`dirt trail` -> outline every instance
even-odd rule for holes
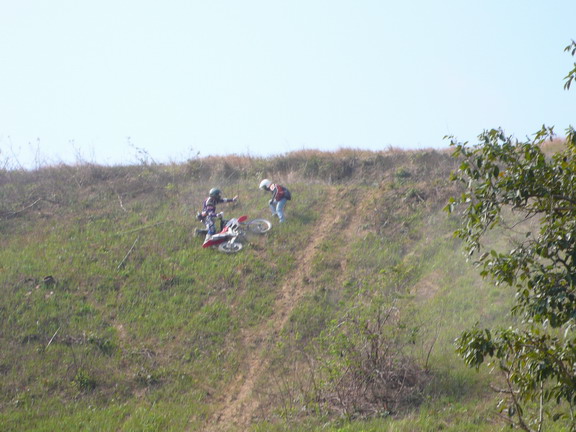
[[[306,249],[300,253],[295,272],[281,287],[273,307],[273,312],[266,322],[262,324],[257,332],[246,333],[241,342],[251,353],[245,360],[235,381],[226,392],[227,396],[221,403],[221,410],[206,423],[205,431],[221,432],[228,429],[239,430],[251,424],[258,407],[258,400],[252,396],[258,377],[269,367],[269,359],[266,355],[269,348],[277,341],[277,337],[285,326],[295,307],[310,288],[303,282],[311,275],[312,267],[312,261],[316,253],[316,249],[336,227],[340,226],[347,216],[353,215],[354,210],[343,204],[339,193],[335,190],[328,193],[329,199],[323,206],[326,215],[331,215],[325,223],[319,225]],[[350,235],[358,225],[356,221],[348,220],[346,229]]]

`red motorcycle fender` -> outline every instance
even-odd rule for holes
[[[216,235],[209,239],[203,243],[202,247],[205,248],[212,246],[217,245],[226,241],[228,241],[229,237],[227,236],[222,236],[218,234],[216,234]]]
[[[227,240],[225,239],[219,238],[215,239],[211,239],[203,243],[202,247],[205,248],[220,244],[221,243]]]

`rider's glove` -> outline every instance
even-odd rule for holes
[[[271,206],[274,200],[272,198],[269,202],[269,203]]]
[[[223,217],[224,213],[225,212],[220,212],[216,214],[216,217],[221,218]]]

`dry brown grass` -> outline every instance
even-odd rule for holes
[[[566,149],[566,140],[563,138],[555,138],[554,140],[544,142],[541,147],[543,152],[547,155],[552,155],[552,154],[560,152]]]
[[[20,170],[0,171],[0,185],[10,184],[12,186],[3,189],[0,202],[13,204],[12,206],[0,205],[2,212],[12,212],[25,207],[40,198],[59,207],[77,203],[79,199],[90,203],[92,194],[102,194],[101,185],[105,183],[109,199],[125,204],[136,198],[145,196],[149,200],[160,200],[176,188],[190,189],[189,199],[198,201],[209,188],[215,186],[225,189],[237,184],[248,182],[256,187],[262,178],[268,178],[288,186],[297,184],[390,185],[403,183],[426,182],[431,178],[448,178],[450,170],[456,166],[448,151],[424,150],[408,151],[392,148],[379,151],[372,151],[349,148],[342,148],[333,152],[314,150],[301,150],[267,158],[236,155],[195,158],[181,164],[150,164],[123,166],[103,166],[89,163],[85,164],[48,166],[32,171]],[[444,185],[430,185],[442,189]]]

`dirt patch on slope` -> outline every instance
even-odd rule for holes
[[[340,229],[344,226],[346,237],[356,235],[361,224],[356,220],[359,216],[357,210],[358,206],[343,205],[342,192],[335,188],[327,193],[328,201],[323,205],[327,214],[331,215],[330,221],[319,226],[309,244],[299,255],[296,269],[284,283],[278,292],[271,316],[259,327],[258,331],[244,334],[241,344],[250,350],[250,354],[246,359],[233,383],[225,393],[227,395],[221,404],[221,408],[206,424],[205,431],[243,430],[252,423],[259,408],[259,401],[253,394],[258,378],[269,368],[269,358],[265,355],[277,340],[282,330],[285,326],[295,307],[310,288],[304,281],[309,280],[313,269],[313,261],[318,247],[335,229]],[[364,200],[360,197],[356,200],[359,204]]]

